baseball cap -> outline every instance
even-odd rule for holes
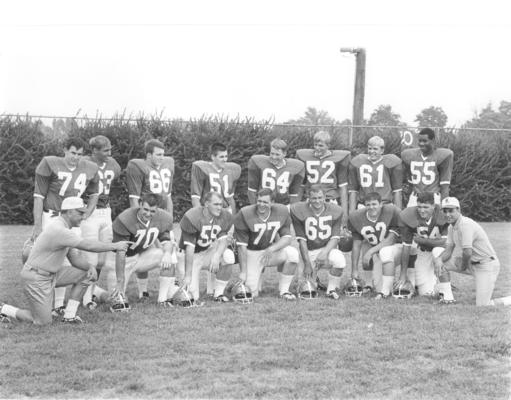
[[[453,197],[447,197],[443,199],[441,203],[441,208],[460,208],[460,204],[457,198]]]
[[[82,198],[78,197],[66,197],[62,202],[61,207],[61,211],[70,210],[71,210],[75,209],[81,212],[85,212],[87,209],[84,203]]]

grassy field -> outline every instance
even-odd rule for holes
[[[276,273],[268,270],[265,275],[265,292],[253,305],[219,304],[208,302],[200,309],[160,309],[154,304],[136,304],[134,283],[128,291],[135,310],[127,314],[111,314],[103,304],[96,312],[80,309],[79,313],[86,322],[80,326],[68,326],[58,323],[42,328],[20,323],[0,324],[0,398],[34,397],[43,398],[157,398],[380,399],[510,399],[511,307],[476,308],[473,279],[454,273],[453,282],[457,288],[455,305],[441,306],[430,300],[417,298],[407,301],[342,298],[339,302],[323,298],[313,301],[283,302],[276,299],[277,289]],[[32,228],[24,226],[2,226],[0,230],[0,300],[15,305],[25,305],[18,273],[21,267],[20,247]],[[484,224],[503,265],[493,297],[511,295],[511,223]],[[153,302],[157,295],[157,279],[153,272],[150,286]]]

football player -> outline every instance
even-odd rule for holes
[[[440,275],[444,274],[448,277],[450,271],[471,275],[475,278],[476,300],[476,306],[499,305],[511,305],[511,296],[495,299],[491,299],[496,280],[500,269],[500,263],[486,233],[480,225],[471,219],[462,215],[458,199],[450,196],[442,200],[441,207],[449,224],[445,251],[436,253],[434,260],[436,272]],[[442,300],[446,301],[446,295],[453,295],[448,291],[442,293]]]
[[[350,163],[349,170],[349,211],[352,212],[360,206],[364,204],[365,197],[368,193],[375,192],[379,193],[384,203],[394,203],[398,208],[402,208],[402,184],[403,176],[401,160],[396,156],[392,154],[384,154],[385,142],[380,136],[373,136],[368,140],[367,147],[367,154],[361,154],[353,158]]]
[[[279,282],[279,291],[281,299],[290,300],[295,300],[296,296],[290,292],[290,285],[293,279],[299,259],[298,251],[291,246],[292,240],[290,230],[291,220],[287,206],[273,203],[273,192],[268,187],[258,191],[256,204],[243,207],[235,217],[234,223],[235,229],[235,236],[238,247],[239,260],[241,273],[240,277],[250,289],[255,298],[259,293],[259,284],[263,267],[277,266],[280,273]]]
[[[70,323],[82,323],[82,319],[76,314],[80,301],[87,286],[97,278],[95,267],[89,264],[79,250],[90,252],[97,252],[116,251],[124,253],[131,243],[127,241],[122,241],[115,243],[108,243],[81,238],[73,228],[79,226],[88,211],[83,201],[80,197],[71,196],[64,199],[59,205],[60,215],[55,217],[52,223],[45,227],[35,241],[21,272],[21,276],[24,282],[24,291],[28,301],[29,309],[21,309],[8,305],[0,304],[0,320],[3,316],[23,321],[31,322],[37,325],[44,325],[52,322],[52,314],[53,292],[55,287],[65,287],[71,284],[70,296],[63,317],[63,322]],[[64,266],[64,258],[68,258],[69,264]]]
[[[86,220],[95,209],[99,194],[99,184],[98,165],[82,158],[85,145],[81,139],[75,137],[67,139],[64,145],[64,157],[50,156],[44,157],[36,168],[35,179],[33,214],[34,218],[34,228],[32,237],[34,241],[44,228],[52,221],[54,217],[59,215],[61,203],[65,198],[74,196],[81,197],[84,193],[88,195],[87,209],[84,216]],[[54,305],[54,312],[60,315],[64,313],[64,303],[66,291],[65,287],[55,288]],[[64,263],[69,266],[68,260],[64,257]],[[80,229],[76,228],[78,234]]]
[[[348,169],[350,161],[350,152],[345,150],[330,150],[331,140],[331,135],[325,131],[319,131],[314,136],[314,149],[305,149],[297,150],[297,158],[304,162],[306,174],[305,185],[306,193],[311,184],[320,184],[324,191],[328,202],[334,202],[341,205],[343,212],[343,226],[346,225],[348,213]]]
[[[223,294],[231,275],[231,268],[235,261],[233,251],[227,248],[228,242],[227,237],[232,225],[232,215],[223,208],[223,195],[217,192],[207,192],[204,197],[204,206],[192,208],[186,212],[180,222],[181,230],[180,244],[179,263],[183,265],[185,271],[184,284],[192,294],[195,301],[199,300],[199,281],[200,271],[205,268],[216,275],[214,291],[214,301],[221,302],[228,302],[229,298]]]
[[[282,139],[276,138],[270,143],[270,152],[269,156],[263,155],[253,155],[248,162],[248,198],[250,204],[255,204],[257,199],[257,194],[260,189],[267,188],[273,191],[275,196],[275,202],[282,204],[290,204],[301,200],[302,192],[301,186],[305,175],[305,167],[302,161],[294,159],[286,158],[288,147],[287,143]]]
[[[93,239],[105,242],[111,242],[113,237],[112,228],[111,210],[109,202],[110,189],[113,181],[119,177],[121,172],[121,168],[115,159],[111,157],[112,146],[110,141],[106,136],[99,135],[90,139],[89,144],[92,154],[83,158],[94,163],[98,166],[99,186],[99,195],[96,207],[90,216],[82,222],[81,227],[82,235],[84,239]],[[83,298],[83,305],[91,309],[95,308],[97,304],[94,300],[94,296],[99,297],[103,296],[102,289],[94,284],[90,284]],[[98,278],[106,259],[106,253],[85,253],[88,260],[96,269]]]
[[[408,206],[413,206],[417,205],[417,194],[425,192],[431,192],[435,193],[435,204],[440,204],[441,198],[448,197],[453,165],[453,153],[450,149],[442,148],[435,148],[435,132],[429,128],[424,128],[419,133],[419,148],[406,149],[402,151],[401,156],[405,169],[405,173],[412,188],[412,192],[409,197]]]
[[[326,292],[327,297],[337,300],[339,296],[337,290],[340,286],[341,277],[346,263],[343,253],[337,247],[341,229],[342,208],[332,203],[326,203],[324,191],[320,185],[315,184],[309,188],[309,200],[291,205],[290,211],[293,224],[299,244],[300,252],[304,266],[303,273],[305,278],[316,277],[318,268],[329,268],[328,284]]]
[[[403,210],[400,214],[399,222],[403,245],[401,263],[402,267],[399,280],[395,283],[397,288],[408,280],[416,287],[419,295],[424,296],[432,296],[435,292],[435,287],[437,283],[433,262],[433,255],[441,253],[445,245],[447,229],[448,225],[446,219],[439,206],[435,204],[434,194],[430,192],[425,192],[417,195],[417,205]],[[446,280],[440,276],[439,291],[441,292],[446,290],[447,283],[441,283]],[[412,245],[416,248],[414,252],[417,256],[413,263],[410,263],[410,254],[412,250]]]
[[[218,192],[223,198],[223,208],[232,214],[236,213],[236,204],[234,199],[235,185],[241,174],[241,168],[238,164],[231,162],[227,162],[228,156],[227,147],[221,143],[215,143],[211,146],[210,153],[211,161],[196,161],[192,163],[191,184],[191,199],[193,207],[198,207],[204,204],[203,198],[205,194],[211,191]],[[208,271],[207,290],[207,294],[213,296],[215,283],[215,276]]]
[[[171,194],[174,175],[174,158],[164,156],[164,147],[163,143],[156,139],[146,141],[144,149],[146,155],[146,159],[133,159],[129,161],[126,170],[126,181],[129,197],[130,207],[138,208],[141,195],[145,193],[151,193],[158,194],[162,199],[162,207],[173,216],[173,204]],[[146,299],[150,296],[147,290],[148,282],[148,273],[137,273],[137,281],[140,299]]]
[[[349,217],[349,229],[353,234],[352,265],[352,279],[358,279],[358,269],[359,259],[362,254],[362,265],[366,282],[373,282],[373,287],[378,291],[376,299],[385,298],[391,294],[393,289],[395,267],[400,264],[401,245],[395,243],[399,235],[398,223],[400,210],[394,204],[383,204],[379,193],[374,192],[365,195],[365,208],[354,211]],[[373,288],[370,286],[364,289],[369,291]]]
[[[127,299],[125,293],[131,274],[141,272],[146,273],[151,270],[159,267],[160,271],[158,300],[161,305],[165,305],[169,292],[174,285],[174,276],[175,263],[172,259],[172,253],[176,251],[176,246],[172,231],[173,225],[173,216],[168,212],[159,208],[161,197],[153,193],[144,193],[139,200],[139,207],[127,209],[117,216],[112,224],[113,234],[113,243],[126,240],[133,242],[125,253],[117,252],[115,256],[107,258],[107,280],[108,290],[113,298]],[[117,310],[114,303],[113,311]]]

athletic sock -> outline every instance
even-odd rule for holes
[[[415,269],[416,268],[408,268],[406,274],[407,274],[407,278],[411,283],[414,288],[416,286]]]
[[[503,297],[494,299],[490,301],[490,305],[511,305],[511,296],[506,296],[508,297]]]
[[[440,282],[437,284],[438,292],[443,295],[443,299],[449,301],[454,299],[451,287],[451,283],[449,282]]]
[[[282,273],[280,273],[279,280],[279,294],[281,295],[287,292],[289,292],[290,285],[294,277],[294,275],[286,275]]]
[[[19,308],[6,304],[4,304],[0,309],[0,314],[2,314],[12,318],[16,318],[16,313],[19,309]]]
[[[77,310],[80,303],[79,301],[71,299],[69,299],[64,313],[64,318],[74,318],[76,315]]]
[[[87,306],[88,304],[92,302],[93,289],[94,289],[95,284],[90,284],[87,289],[83,296],[82,302],[83,306]]]
[[[66,293],[66,287],[58,287],[54,289],[54,308],[56,308],[63,307]]]
[[[139,295],[139,298],[142,298],[144,292],[148,292],[148,283],[149,279],[147,278],[137,278],[137,283]]]
[[[212,273],[209,271],[207,271],[207,294],[209,295],[213,295],[215,291],[215,286],[216,274]]]
[[[215,280],[215,284],[214,297],[217,297],[223,295],[225,291],[225,289],[228,283],[228,281],[223,281],[218,279],[218,278]]]
[[[328,278],[327,293],[328,293],[337,289],[338,288],[340,288],[341,276],[336,276],[329,274],[328,273]]]
[[[168,298],[168,293],[171,286],[174,286],[175,281],[175,277],[171,277],[161,276],[159,278],[159,287],[158,302],[163,302],[167,300]]]
[[[393,287],[394,277],[392,276],[387,276],[383,275],[382,280],[382,290],[381,292],[385,295],[389,295],[392,291]]]

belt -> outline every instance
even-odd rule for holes
[[[471,261],[472,266],[473,265],[477,265],[482,263],[486,261],[487,260],[482,260],[478,261]],[[492,261],[496,259],[495,257],[491,256],[490,256],[488,261]]]
[[[37,273],[44,276],[50,277],[56,274],[56,273],[49,272],[44,270],[37,267],[32,266],[27,264],[25,264],[24,267],[29,270],[32,270]]]

